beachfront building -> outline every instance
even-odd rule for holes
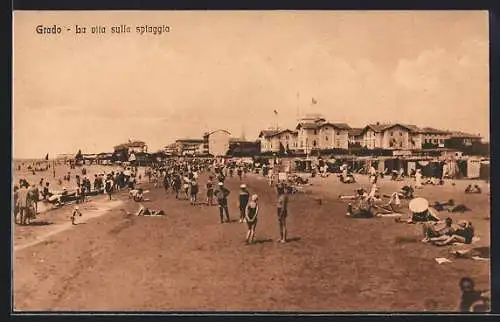
[[[425,127],[421,129],[423,143],[422,141],[422,148],[445,148],[445,142],[451,137],[452,133],[448,131],[437,129],[430,127]]]
[[[130,140],[126,143],[120,144],[114,147],[114,152],[117,153],[122,152],[126,152],[127,155],[138,153],[147,153],[147,146],[145,142],[137,140]]]
[[[261,153],[271,152],[276,153],[288,151],[293,151],[297,149],[297,132],[287,129],[266,129],[268,130],[263,130],[259,133],[260,145],[260,149]]]
[[[413,150],[422,148],[422,140],[423,136],[420,129],[416,126],[397,123],[385,124],[376,123],[367,125],[363,130],[361,134],[361,146],[371,149],[402,150]]]
[[[362,132],[363,132],[363,128],[350,128],[352,129],[348,130],[348,146],[351,147],[361,147],[361,143],[363,139]]]
[[[313,150],[340,149],[348,149],[349,141],[349,133],[350,127],[344,123],[335,123],[327,122],[327,120],[319,115],[309,115],[301,119],[294,130],[286,129],[271,129],[263,130],[258,134],[261,141],[261,153],[270,152],[277,153],[281,151],[295,151],[305,153],[309,153]]]
[[[281,131],[282,130],[276,129],[265,129],[267,130],[263,130],[259,133],[260,145],[260,149],[261,153],[272,152],[279,152],[279,138],[275,135]]]
[[[350,127],[344,123],[332,123],[328,122],[323,118],[319,116],[309,116],[300,120],[296,128],[297,132],[298,150],[307,153],[314,149],[324,150],[325,149],[348,149],[349,135]]]
[[[163,152],[167,155],[176,155],[177,153],[177,147],[175,143],[173,143],[168,145],[163,148]]]
[[[262,130],[259,134],[259,138],[261,141],[260,145],[260,149],[262,153],[267,152],[273,152],[277,153],[281,151],[293,151],[298,149],[297,136],[297,132],[289,129],[279,129],[277,130],[269,129],[267,130]]]
[[[179,139],[175,141],[175,151],[177,155],[185,156],[188,155],[202,155],[204,152],[204,143],[203,139],[191,139],[187,138],[189,139]]]
[[[222,156],[226,155],[229,150],[230,146],[230,137],[231,133],[229,131],[220,129],[205,133],[203,137],[203,148],[204,154],[209,154],[215,156]]]
[[[349,132],[350,128],[347,124],[343,123],[333,123],[327,122],[320,125],[318,131],[319,135],[318,140],[320,150],[321,149],[348,149],[349,136]]]
[[[446,147],[455,148],[469,147],[475,144],[481,143],[482,139],[483,138],[479,135],[472,134],[461,132],[452,132],[445,142]]]
[[[235,156],[253,156],[257,155],[261,152],[260,147],[260,141],[249,141],[244,139],[238,138],[230,138],[229,143],[229,149],[228,154]]]

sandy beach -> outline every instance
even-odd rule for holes
[[[194,206],[146,183],[142,186],[150,191],[144,204],[153,209],[163,209],[167,215],[160,217],[138,217],[128,214],[137,211],[139,205],[129,199],[125,191],[115,195],[112,202],[100,195],[81,205],[84,222],[75,226],[68,225],[71,206],[42,213],[36,221],[52,223],[26,227],[14,226],[14,307],[16,311],[56,310],[122,310],[126,311],[243,310],[338,311],[456,311],[457,299],[460,295],[456,282],[463,276],[473,276],[478,287],[489,288],[489,262],[452,258],[450,250],[464,247],[437,247],[421,243],[421,226],[393,222],[390,218],[369,219],[350,219],[345,216],[345,202],[337,200],[339,194],[352,192],[358,185],[341,184],[333,174],[327,178],[308,178],[312,184],[304,187],[304,192],[290,196],[289,244],[277,244],[278,230],[275,210],[276,194],[261,175],[249,174],[244,180],[251,192],[259,194],[262,208],[256,235],[257,244],[248,246],[244,245],[245,225],[238,223],[236,204],[239,178],[227,178],[227,185],[230,190],[229,206],[233,223],[219,224],[217,207]],[[432,201],[454,199],[473,210],[462,214],[441,213],[456,220],[466,219],[474,222],[479,240],[476,245],[489,245],[489,194],[485,182],[478,182],[484,189],[480,195],[464,195],[465,185],[474,182],[463,180],[440,187],[426,186],[416,193]],[[380,185],[383,193],[391,193],[404,183],[384,180]],[[368,179],[361,175],[356,177],[360,186],[368,186]],[[450,263],[439,264],[434,260],[438,257],[450,258]],[[203,174],[199,182],[206,182],[207,175]],[[100,170],[89,167],[89,174]],[[429,302],[436,303],[429,309]]]

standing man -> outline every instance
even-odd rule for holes
[[[20,188],[17,192],[17,207],[19,214],[20,217],[19,222],[20,225],[26,225],[28,217],[29,217],[29,197],[28,192],[27,185],[24,181],[20,186]],[[17,224],[17,219],[16,222]]]
[[[220,216],[220,220],[221,224],[224,223],[224,211],[226,215],[226,222],[230,222],[230,219],[229,215],[227,198],[230,193],[229,190],[225,188],[223,183],[219,181],[218,186],[218,187],[215,191],[215,195],[217,199],[219,207]]]
[[[243,223],[245,219],[245,213],[249,200],[249,193],[245,184],[241,184],[240,187],[240,191],[238,204],[240,211],[240,218],[239,223]]]
[[[268,173],[268,181],[270,186],[272,186],[274,181],[274,173],[273,168],[269,168]]]
[[[173,190],[175,193],[175,197],[177,200],[179,196],[179,192],[181,188],[181,182],[180,175],[177,173],[176,172],[173,176]]]
[[[208,206],[212,206],[213,202],[213,197],[214,193],[213,184],[212,182],[213,178],[212,176],[209,176],[209,179],[206,185],[206,197]]]
[[[107,180],[105,182],[105,191],[108,195],[110,201],[112,198],[112,194],[114,183],[111,176],[108,176]]]
[[[288,212],[287,213],[288,203],[288,196],[286,195],[285,188],[283,184],[279,184],[277,189],[278,195],[277,210],[278,220],[280,232],[280,238],[278,242],[282,243],[286,243],[286,220]]]
[[[17,215],[19,211],[18,204],[18,195],[19,187],[16,185],[15,184],[13,189],[14,205],[14,220],[16,224],[17,222]]]
[[[377,172],[373,164],[374,163],[372,163],[369,170],[369,180],[371,184],[376,184],[377,182]]]
[[[196,205],[198,190],[198,183],[194,180],[192,180],[190,186],[190,199],[191,205],[195,206]]]
[[[169,188],[170,184],[170,179],[168,174],[166,172],[163,178],[163,184],[165,191],[165,193],[168,193]]]
[[[34,207],[34,215],[35,217],[38,212],[38,208],[37,207],[38,203],[40,200],[40,192],[38,188],[35,184],[31,184],[33,185],[28,189],[29,191],[29,198],[31,199],[33,207]]]

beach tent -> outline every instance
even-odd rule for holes
[[[480,179],[482,179],[488,181],[490,180],[490,162],[488,161],[481,161],[480,168]]]
[[[470,158],[472,159],[467,160],[467,178],[472,179],[478,178],[480,177],[480,173],[481,161],[478,159],[474,159]]]

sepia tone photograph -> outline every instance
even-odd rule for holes
[[[12,196],[12,308],[15,313],[48,311],[195,312],[361,312],[490,312],[490,228],[489,19],[486,11],[276,11],[13,11]]]

